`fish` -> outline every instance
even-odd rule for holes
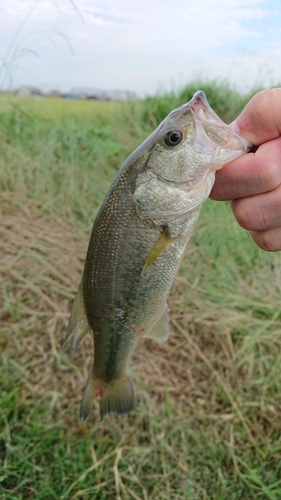
[[[74,350],[88,332],[92,333],[94,346],[94,362],[85,387],[80,408],[80,417],[83,421],[88,417],[95,399],[99,400],[100,419],[111,413],[128,415],[135,406],[135,396],[128,365],[133,352],[141,337],[152,338],[159,342],[165,342],[169,335],[169,314],[167,298],[199,216],[202,205],[209,195],[215,180],[215,172],[228,162],[251,150],[251,144],[222,121],[210,106],[203,91],[197,91],[189,102],[174,109],[145,141],[128,157],[115,178],[103,202],[93,225],[81,280],[73,305],[64,343],[71,342]]]

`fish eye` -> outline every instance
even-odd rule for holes
[[[182,132],[179,130],[170,130],[172,131],[168,131],[165,136],[164,141],[167,146],[175,146],[179,144],[182,140],[183,136]]]

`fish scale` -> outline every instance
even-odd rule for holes
[[[112,184],[99,211],[92,230],[81,283],[74,301],[65,341],[71,340],[75,349],[88,330],[92,333],[94,341],[94,363],[85,388],[80,410],[81,419],[87,418],[95,398],[99,398],[101,418],[112,412],[126,415],[134,408],[135,400],[132,382],[128,370],[128,364],[132,353],[141,337],[153,338],[161,342],[165,341],[169,334],[167,299],[172,283],[177,272],[200,213],[202,205],[208,196],[215,180],[215,171],[231,160],[248,151],[251,146],[246,140],[238,136],[228,125],[224,124],[211,108],[203,91],[198,91],[188,103],[174,110],[125,162]]]

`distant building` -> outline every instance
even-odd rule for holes
[[[137,99],[135,93],[128,91],[117,90],[111,91],[86,87],[75,87],[71,90],[71,94],[75,97],[79,99],[92,99],[104,101],[108,100],[115,101],[125,101]]]
[[[31,86],[24,86],[19,89],[15,91],[15,94],[22,97],[29,97],[31,96],[42,97],[42,92],[39,87]]]
[[[108,97],[109,100],[118,101],[131,101],[136,99],[136,95],[134,92],[128,91],[118,90],[115,90],[111,91],[107,91],[106,93]]]
[[[16,95],[24,97],[51,97],[53,98],[58,97],[62,97],[62,96],[61,92],[57,89],[47,86],[38,87],[36,86],[23,86],[14,92]]]
[[[75,87],[71,90],[70,94],[74,97],[78,99],[91,99],[102,100],[106,100],[106,94],[103,90],[87,87]]]
[[[116,90],[111,91],[87,87],[75,87],[69,92],[60,93],[62,92],[60,90],[47,86],[33,86],[25,85],[14,91],[8,90],[4,93],[8,94],[12,94],[24,97],[33,97],[40,98],[44,97],[51,98],[79,99],[86,100],[90,99],[102,101],[131,101],[136,99],[136,94],[130,91]]]

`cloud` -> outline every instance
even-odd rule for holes
[[[17,40],[18,48],[25,47],[36,51],[40,58],[36,59],[26,51],[19,64],[26,71],[11,68],[15,85],[47,83],[67,88],[79,86],[127,89],[151,93],[161,86],[184,83],[199,76],[203,78],[226,77],[240,85],[248,86],[262,74],[261,68],[267,68],[266,73],[278,78],[280,57],[278,49],[281,45],[281,22],[280,5],[277,1],[241,0],[167,0],[105,0],[101,1],[87,0],[76,0],[75,8],[70,0],[55,2],[51,0],[42,0],[36,4],[30,0],[2,0],[0,10],[7,20],[2,27],[2,40],[0,55],[4,54],[25,15],[30,14]],[[69,49],[68,43],[74,47],[75,57]]]
[[[130,22],[132,17],[122,10],[114,6],[117,4],[107,5],[103,4],[94,6],[92,2],[83,2],[83,6],[81,3],[81,14],[86,23],[101,24],[112,26],[117,24],[118,25],[124,25]]]

